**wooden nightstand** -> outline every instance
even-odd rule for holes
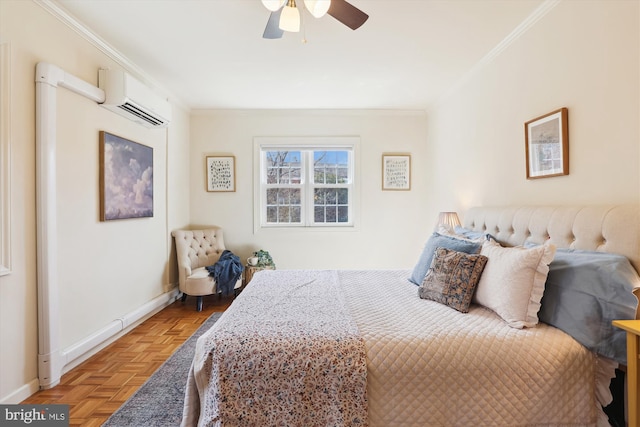
[[[638,412],[640,408],[640,395],[638,391],[640,384],[640,373],[638,367],[640,355],[640,320],[615,320],[612,325],[627,331],[627,393],[628,407],[627,411],[628,417],[628,427],[639,426],[640,420]]]
[[[243,287],[247,285],[250,281],[255,273],[262,270],[275,270],[275,266],[256,266],[246,265],[245,267],[244,276],[244,280]]]

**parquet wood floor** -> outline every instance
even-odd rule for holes
[[[150,318],[81,364],[62,376],[60,384],[51,389],[39,391],[21,403],[27,404],[70,404],[70,426],[100,426],[113,413],[159,368],[166,359],[186,341],[211,314],[226,310],[232,301],[232,297],[222,298],[215,296],[209,296],[204,298],[204,306],[202,312],[197,312],[195,298],[189,297],[184,303],[178,300]]]

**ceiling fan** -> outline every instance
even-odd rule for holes
[[[270,39],[277,39],[283,36],[284,31],[295,32],[300,31],[300,11],[296,4],[296,0],[262,0],[263,5],[271,12],[267,25],[263,34],[263,38]],[[304,1],[305,8],[315,17],[319,18],[327,14],[331,16],[353,30],[357,29],[368,19],[368,15],[344,0],[298,0],[298,2]]]

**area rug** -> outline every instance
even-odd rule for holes
[[[223,313],[213,313],[182,346],[178,348],[144,384],[104,423],[102,427],[139,427],[146,426],[150,427],[179,426],[182,416],[185,388],[189,371],[194,354],[197,338],[210,328],[219,318]]]

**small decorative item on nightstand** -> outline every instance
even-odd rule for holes
[[[257,266],[265,267],[269,266],[273,266],[275,270],[275,264],[269,252],[261,249],[262,250],[255,251],[253,255],[258,258]]]
[[[276,268],[275,264],[273,260],[268,251],[260,250],[253,253],[253,256],[247,259],[247,265],[245,268],[244,282],[242,286],[246,286],[250,281],[255,273],[262,270],[275,270]]]

